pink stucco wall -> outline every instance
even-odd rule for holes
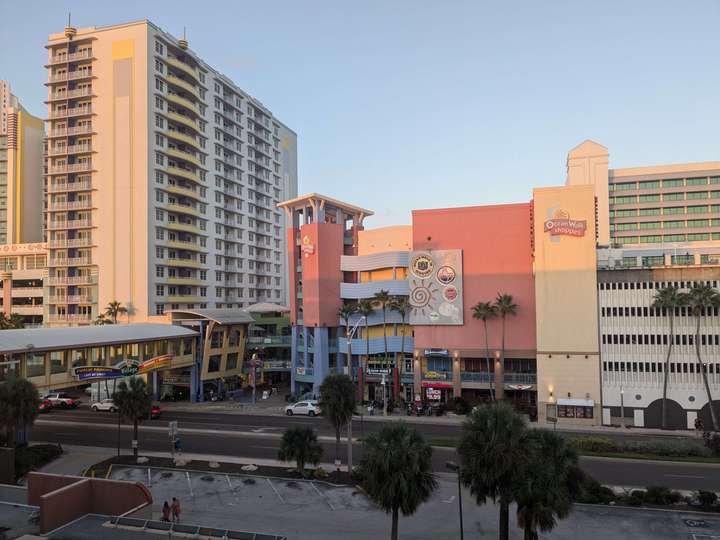
[[[415,349],[440,348],[463,350],[481,350],[485,347],[482,323],[472,318],[472,307],[480,301],[493,301],[498,292],[511,294],[519,306],[517,316],[509,319],[506,325],[506,344],[507,356],[523,356],[536,349],[535,302],[531,240],[532,212],[530,203],[413,211],[413,249],[463,249],[463,280],[464,326],[414,326]],[[501,340],[500,321],[489,322],[488,329],[491,349],[499,349]]]
[[[305,326],[323,326],[334,327],[338,325],[337,311],[343,303],[340,297],[340,283],[342,279],[340,264],[344,248],[343,239],[344,230],[342,224],[320,223],[304,224],[300,229],[300,242],[305,245],[305,238],[312,248],[312,252],[307,251],[302,257],[302,301],[304,313],[303,318]]]

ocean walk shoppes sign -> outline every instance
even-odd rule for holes
[[[125,377],[146,373],[170,367],[173,356],[168,354],[149,359],[142,362],[132,359],[126,359],[121,361],[113,366],[80,366],[73,369],[76,380],[81,381],[88,381],[110,379]]]

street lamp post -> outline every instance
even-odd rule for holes
[[[462,504],[461,478],[460,471],[460,466],[456,463],[452,461],[448,461],[446,464],[446,468],[452,471],[457,473],[458,485],[458,499],[459,509],[460,531],[460,540],[464,540],[464,534]]]

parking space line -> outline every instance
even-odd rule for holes
[[[317,487],[314,482],[310,481],[310,483],[314,489],[318,494],[328,505],[331,509],[333,511],[335,511],[335,509],[328,499],[321,493]]]
[[[151,471],[149,467],[147,470],[148,486],[150,489],[152,486],[151,475]]]
[[[230,488],[231,490],[232,488],[232,484],[228,474],[225,474],[225,477]]]
[[[282,503],[285,504],[285,502],[283,498],[275,487],[270,479],[271,478],[266,478],[271,487]]]
[[[186,471],[186,476],[190,492],[192,498],[194,498],[194,495],[191,482],[190,476],[189,472]]]

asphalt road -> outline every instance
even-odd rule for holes
[[[143,422],[140,429],[140,448],[152,451],[169,451],[167,424],[169,420],[177,420],[180,428],[183,452],[254,458],[276,459],[281,434],[287,426],[310,426],[316,428],[321,437],[334,437],[332,430],[322,418],[281,417],[175,412],[167,411],[161,419]],[[720,489],[720,465],[584,457],[580,459],[582,467],[599,481],[608,485],[633,486],[664,485],[674,489],[695,490],[701,489],[716,490]],[[113,448],[118,444],[117,417],[111,413],[97,413],[84,409],[71,411],[55,411],[40,418],[30,433],[30,440]],[[459,434],[458,426],[417,424],[416,427],[429,437],[453,437]],[[433,464],[435,471],[445,471],[445,461],[456,459],[455,450],[438,448],[434,451]],[[354,422],[354,438],[381,428],[382,422]],[[130,448],[131,426],[123,426],[120,433],[120,446],[126,451]],[[334,458],[334,442],[322,440],[326,462]],[[361,457],[362,443],[356,443],[353,448],[355,461]],[[343,462],[347,452],[343,447]]]

